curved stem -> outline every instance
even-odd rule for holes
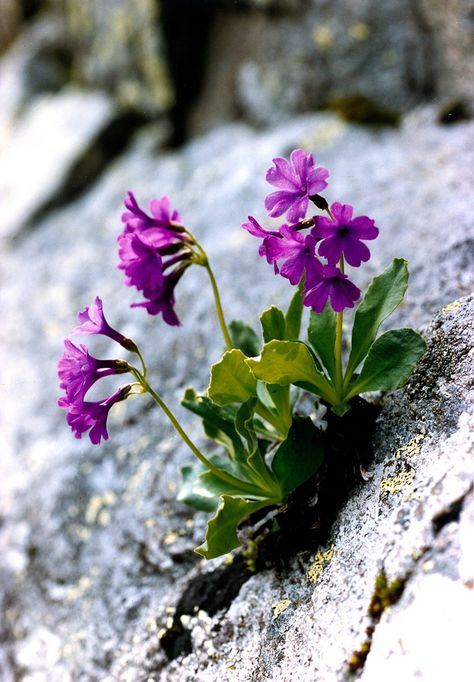
[[[210,265],[206,257],[206,262],[204,265],[209,275],[214,297],[217,316],[221,330],[227,349],[230,350],[234,347],[226,324],[224,314],[216,281]]]
[[[227,350],[231,350],[234,346],[231,339],[225,320],[223,309],[217,284],[215,277],[209,262],[208,256],[204,249],[193,234],[189,230],[185,229],[193,243],[199,251],[196,262],[207,270],[213,293],[216,311],[221,331]]]
[[[183,440],[202,464],[211,471],[214,475],[232,485],[237,487],[240,491],[261,497],[263,491],[250,483],[236,477],[214,466],[211,461],[206,458],[189,437],[181,426],[178,420],[158,394],[151,388],[143,377],[142,385],[145,391],[149,393],[171,422],[178,433]]]

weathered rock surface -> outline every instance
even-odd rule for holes
[[[3,205],[3,216],[0,232],[1,237],[14,234],[59,190],[73,164],[112,118],[113,108],[111,101],[102,93],[88,93],[68,88],[59,95],[37,97],[21,118],[3,146],[0,161],[0,200]]]
[[[376,105],[387,107],[393,111],[405,111],[428,98],[465,98],[472,102],[473,36],[472,8],[469,2],[397,2],[374,0],[331,0],[280,6],[280,12],[257,11],[246,13],[236,10],[218,14],[209,48],[207,75],[204,90],[193,117],[195,130],[207,129],[218,121],[232,119],[238,114],[257,124],[273,124],[289,118],[292,114],[327,105],[341,107],[352,117],[363,116],[360,104],[338,99],[356,95],[368,98]],[[366,116],[375,120],[377,111],[369,106]]]
[[[381,107],[403,112],[428,99],[438,98],[440,102],[465,100],[472,115],[474,67],[474,23],[470,0],[398,0],[311,0],[205,0],[88,0],[48,0],[43,3],[48,22],[62,24],[58,41],[75,83],[106,90],[122,108],[131,109],[152,118],[169,111],[175,125],[187,132],[187,118],[191,118],[190,132],[201,132],[238,117],[256,124],[274,124],[329,103],[335,107],[335,98],[361,95]],[[15,3],[7,2],[0,29],[11,35],[16,21]],[[347,101],[341,106],[353,116],[377,117],[372,107],[363,115],[363,103],[349,105]],[[42,76],[52,77],[57,65],[41,67]]]
[[[64,21],[64,30],[68,37],[73,58],[73,78],[92,87],[103,89],[113,95],[121,106],[134,108],[151,115],[164,111],[171,105],[173,94],[165,59],[159,21],[159,3],[154,0],[104,0],[98,3],[93,0],[85,0],[79,3],[74,0],[48,0],[51,7]]]
[[[5,397],[0,406],[0,609],[0,678],[8,682],[19,679],[49,682],[72,680],[342,680],[351,659],[364,679],[446,680],[447,665],[459,667],[455,679],[467,680],[469,646],[464,646],[474,577],[472,567],[472,362],[473,208],[473,123],[439,127],[432,107],[410,113],[400,129],[376,133],[343,124],[332,115],[309,115],[262,134],[240,125],[222,127],[188,145],[180,152],[155,155],[153,132],[146,131],[83,198],[43,218],[23,239],[1,245],[0,301],[2,309],[0,381]],[[393,323],[426,329],[429,351],[406,388],[387,398],[378,423],[372,478],[357,488],[336,519],[329,544],[313,556],[297,556],[289,568],[262,572],[247,580],[237,558],[227,569],[223,560],[201,564],[192,550],[203,538],[205,518],[174,501],[180,466],[191,458],[161,414],[142,398],[127,401],[110,414],[110,440],[98,448],[72,438],[55,403],[58,392],[55,366],[75,313],[99,294],[110,322],[139,343],[151,368],[151,378],[169,404],[176,404],[188,384],[205,389],[209,366],[222,350],[203,271],[192,269],[178,286],[178,310],[184,326],[176,330],[127,306],[139,297],[125,288],[115,267],[122,198],[129,188],[143,201],[166,194],[206,245],[220,283],[228,316],[254,323],[263,306],[288,302],[288,285],[257,257],[257,243],[238,227],[248,214],[263,218],[264,174],[271,157],[301,145],[315,152],[317,160],[332,171],[327,199],[346,201],[376,218],[382,234],[372,246],[373,260],[359,273],[361,286],[396,255],[408,258],[412,275],[408,298]],[[387,593],[379,622],[370,608],[377,578],[385,573]],[[199,424],[179,407],[175,409],[195,440],[204,443]],[[104,340],[90,339],[94,355],[115,356],[118,349]],[[435,649],[428,649],[423,633],[435,638]]]

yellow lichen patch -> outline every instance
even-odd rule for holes
[[[66,603],[70,603],[79,599],[83,597],[86,593],[92,586],[92,582],[90,578],[86,576],[81,577],[76,585],[73,585],[68,588],[65,598]]]
[[[171,531],[164,536],[163,543],[166,545],[170,545],[172,544],[178,539],[179,535],[176,531]]]
[[[461,305],[459,301],[455,301],[451,303],[442,308],[442,312],[447,312],[459,309]]]
[[[395,494],[400,492],[406,485],[411,484],[415,477],[415,469],[410,469],[409,471],[405,471],[399,474],[394,476],[388,477],[382,480],[380,484],[380,489],[381,493],[386,493]]]
[[[361,22],[356,22],[349,27],[349,32],[350,36],[356,40],[362,41],[367,40],[371,33],[370,28],[367,23]]]
[[[411,491],[404,497],[404,501],[407,502],[416,501],[416,502],[420,501],[424,498],[423,497],[420,491],[415,489]]]
[[[421,449],[420,443],[421,443],[425,436],[422,434],[418,434],[410,440],[408,444],[396,450],[395,459],[400,459],[403,455],[408,457],[412,457],[419,454]]]
[[[313,562],[309,568],[306,574],[306,579],[313,584],[317,583],[323,572],[325,567],[331,560],[333,556],[334,552],[334,544],[332,544],[327,551],[323,552],[320,551],[316,553]]]
[[[272,604],[273,614],[273,619],[275,619],[279,617],[291,604],[291,600],[287,599],[284,599],[279,601]]]
[[[82,525],[75,525],[74,528],[75,532],[78,537],[82,542],[86,542],[90,539],[91,533],[90,529]]]
[[[325,50],[329,49],[333,45],[334,41],[333,33],[329,26],[325,25],[315,26],[313,33],[313,39],[318,48]]]
[[[85,519],[88,524],[92,524],[97,523],[104,526],[108,525],[110,518],[110,512],[104,508],[112,506],[116,503],[116,495],[112,490],[108,490],[100,495],[93,495],[90,499],[85,514]]]

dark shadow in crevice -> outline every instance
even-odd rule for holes
[[[190,632],[182,623],[181,616],[194,616],[202,609],[211,616],[219,611],[228,608],[232,602],[236,598],[241,587],[252,574],[248,568],[242,555],[237,555],[231,565],[223,567],[211,572],[199,575],[190,582],[177,603],[172,625],[161,638],[160,642],[169,660],[173,660],[179,656],[191,653],[192,647]]]
[[[160,0],[160,21],[164,36],[167,62],[175,93],[175,101],[169,113],[173,131],[166,146],[176,149],[186,141],[188,134],[187,130],[189,113],[202,88],[205,74],[208,53],[209,37],[216,14],[217,0]]]
[[[349,498],[355,487],[363,481],[363,472],[370,467],[374,457],[372,442],[375,430],[376,420],[381,408],[360,398],[355,398],[352,402],[352,408],[342,417],[338,417],[328,409],[326,417],[328,425],[325,435],[325,458],[322,466],[316,476],[306,482],[290,495],[287,503],[272,519],[273,528],[277,524],[279,532],[270,532],[259,541],[257,568],[264,568],[270,562],[281,570],[286,571],[290,560],[298,551],[311,553],[328,544],[332,527],[338,514]]]
[[[177,605],[172,624],[159,640],[169,660],[191,653],[192,645],[190,631],[182,624],[182,616],[194,616],[200,609],[211,615],[228,608],[237,595],[242,585],[256,572],[273,566],[282,577],[289,571],[290,559],[298,552],[310,553],[327,544],[335,519],[356,485],[362,481],[361,471],[367,468],[373,460],[372,440],[380,408],[360,398],[356,398],[350,411],[340,418],[329,411],[327,416],[326,451],[325,461],[317,475],[306,482],[290,495],[287,504],[279,509],[266,509],[253,515],[240,530],[243,552],[236,555],[232,564],[197,576],[189,582]]]
[[[34,17],[43,7],[45,3],[43,0],[19,0],[21,15],[23,19],[27,21]]]
[[[454,522],[458,522],[463,508],[464,501],[468,495],[472,492],[473,488],[472,485],[467,492],[457,499],[453,501],[444,509],[435,516],[432,520],[432,527],[434,535],[437,536],[444,527],[450,523]]]

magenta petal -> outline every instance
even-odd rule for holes
[[[275,167],[268,170],[266,174],[266,181],[274,186],[286,189],[298,189],[298,184],[295,180],[294,174],[287,160],[280,157],[272,159]]]
[[[331,205],[331,211],[335,219],[336,223],[341,224],[347,224],[351,220],[353,212],[353,207],[349,205],[338,203],[340,202],[336,202]]]
[[[307,307],[311,307],[314,312],[321,313],[324,309],[326,305],[329,294],[330,285],[328,281],[323,280],[309,291],[303,300],[303,304]]]
[[[285,213],[292,205],[295,199],[295,193],[291,191],[280,190],[272,193],[265,198],[265,207],[271,217],[277,217]]]
[[[270,235],[279,237],[279,232],[266,230],[251,216],[248,216],[249,223],[244,223],[240,226],[247,231],[253,236],[260,238],[264,238]]]
[[[359,267],[362,262],[367,262],[370,258],[370,251],[367,246],[357,239],[352,237],[349,237],[344,240],[344,254],[345,258],[349,264],[354,267]]]
[[[309,201],[308,196],[306,195],[293,202],[291,207],[288,211],[287,216],[288,220],[293,223],[297,223],[301,219],[305,217]]]
[[[314,159],[312,154],[306,155],[305,151],[301,148],[292,151],[290,157],[290,162],[293,168],[298,180],[300,185],[306,185],[307,180],[307,176],[308,166],[314,165]]]
[[[336,236],[325,238],[319,245],[318,250],[319,255],[327,259],[329,265],[333,266],[337,264],[342,254],[341,242]]]
[[[310,232],[318,239],[328,237],[332,237],[337,231],[337,225],[332,221],[324,216],[315,216],[315,225]]]
[[[379,232],[378,228],[375,225],[375,221],[371,219],[366,216],[359,216],[350,221],[350,229],[352,234],[359,239],[369,240],[373,240],[378,236]]]
[[[353,283],[348,280],[332,280],[331,283],[330,293],[331,305],[335,312],[341,312],[346,308],[354,308],[354,303],[359,297],[361,292]]]
[[[322,168],[316,168],[312,170],[307,179],[307,191],[310,196],[317,194],[324,190],[328,184],[326,180],[330,175],[328,169]]]

